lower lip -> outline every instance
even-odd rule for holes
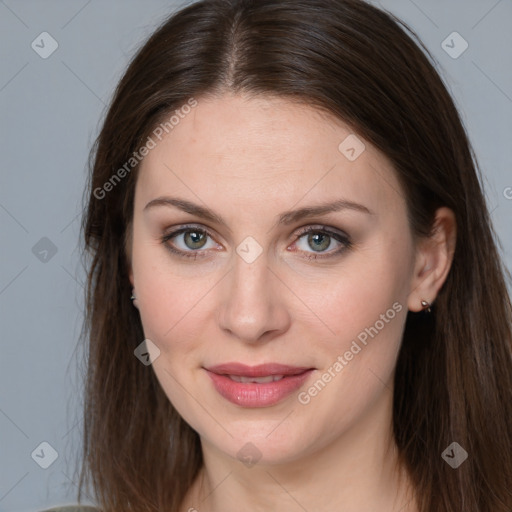
[[[303,373],[296,375],[284,376],[281,380],[267,383],[241,383],[234,381],[229,377],[225,375],[221,375],[208,371],[207,372],[211,379],[215,388],[219,394],[229,401],[242,407],[266,407],[271,406],[279,402],[302,386],[313,370],[308,370]]]

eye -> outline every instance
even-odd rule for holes
[[[340,254],[351,247],[351,242],[349,237],[344,233],[332,230],[324,226],[320,227],[316,226],[308,226],[298,234],[298,241],[295,243],[301,251],[308,253],[307,259],[318,259],[334,257]],[[312,249],[311,253],[308,249]]]
[[[199,250],[206,249],[216,248],[219,246],[213,243],[209,246],[207,245],[208,239],[212,237],[209,232],[205,229],[193,226],[186,226],[166,234],[162,237],[162,241],[172,253],[185,257],[196,259],[196,258],[205,256],[205,254]],[[171,243],[172,239],[175,241]]]
[[[306,259],[320,259],[333,257],[338,255],[351,247],[351,242],[348,236],[342,232],[335,231],[324,226],[308,226],[299,232],[297,240],[295,244],[301,252],[307,253]],[[212,241],[208,247],[208,238],[212,238],[211,234],[203,228],[189,225],[180,228],[164,235],[161,240],[168,250],[172,253],[182,257],[197,259],[199,257],[203,257],[207,256],[206,249],[218,249],[220,246]]]

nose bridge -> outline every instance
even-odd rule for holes
[[[275,285],[273,273],[268,266],[268,258],[262,248],[256,256],[255,247],[251,245],[251,240],[240,244],[234,257],[232,272],[225,281],[225,289],[219,319],[220,327],[245,342],[254,342],[260,340],[263,336],[272,337],[286,330],[289,324],[289,317],[281,296]]]
[[[271,285],[269,281],[271,273],[268,267],[268,260],[265,255],[261,255],[253,261],[249,262],[238,256],[235,258],[232,279],[232,283],[233,291],[242,302],[250,301],[254,300],[262,304],[267,302]]]

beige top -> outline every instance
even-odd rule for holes
[[[48,509],[41,510],[40,512],[101,512],[97,508],[89,506],[81,505],[69,505],[67,506],[60,506]]]

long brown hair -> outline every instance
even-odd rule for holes
[[[314,106],[339,117],[392,161],[406,199],[411,229],[417,237],[430,235],[436,208],[447,205],[455,214],[457,225],[456,247],[451,270],[430,315],[409,312],[396,369],[393,415],[394,433],[401,460],[411,475],[420,512],[508,512],[512,511],[512,309],[504,278],[507,272],[501,261],[483,193],[480,174],[460,117],[433,64],[433,59],[412,31],[393,16],[360,0],[203,0],[182,9],[167,20],[137,53],[118,86],[92,154],[92,167],[83,227],[88,266],[87,314],[88,370],[85,377],[84,438],[79,497],[91,483],[100,508],[105,512],[178,510],[203,461],[199,437],[178,415],[161,388],[150,366],[143,366],[132,353],[144,338],[139,314],[130,301],[126,237],[130,229],[138,164],[133,159],[158,124],[191,100],[226,92],[276,96]],[[455,470],[440,455],[454,441],[468,452],[468,459]]]

